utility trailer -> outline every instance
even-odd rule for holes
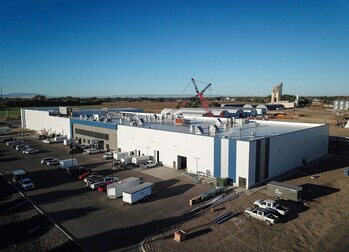
[[[138,157],[133,157],[132,160],[132,164],[138,165],[146,163],[149,159],[150,161],[150,157],[148,156],[136,156]]]
[[[60,161],[59,168],[64,169],[65,169],[69,168],[73,166],[77,166],[78,164],[78,163],[77,159],[73,158],[69,158],[71,159],[62,160]]]
[[[130,155],[132,156],[125,156],[120,159],[122,165],[128,165],[132,163],[132,158],[137,156],[133,155]]]
[[[114,160],[119,161],[124,157],[129,155],[129,152],[117,152],[113,153],[113,156]]]
[[[300,201],[302,196],[302,187],[294,185],[281,182],[272,181],[267,184],[267,194],[270,196],[275,197],[279,199],[289,200],[296,201]]]
[[[123,191],[123,200],[124,202],[132,205],[133,204],[154,194],[154,184],[149,182],[146,182],[139,185],[128,189]]]
[[[112,183],[107,185],[107,198],[113,199],[124,196],[123,195],[123,191],[138,185],[140,184],[140,178],[131,177]]]
[[[11,134],[11,128],[7,126],[2,126],[4,127],[0,127],[0,135],[7,135]]]
[[[63,141],[65,140],[68,138],[64,136],[57,136],[55,137],[54,138],[54,142],[59,143],[65,142]]]
[[[64,138],[63,143],[65,146],[70,145],[75,143],[75,140],[73,139],[65,139]]]

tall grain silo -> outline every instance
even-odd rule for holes
[[[339,102],[339,110],[344,110],[344,101],[342,100],[340,101]]]
[[[347,100],[346,102],[345,100],[344,106],[344,110],[349,110],[349,100]]]
[[[339,101],[337,100],[336,99],[333,103],[333,110],[338,110],[339,108]]]

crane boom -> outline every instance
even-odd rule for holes
[[[194,79],[193,78],[191,79],[196,92],[198,95],[200,93],[198,88]]]
[[[211,83],[209,84],[200,92],[198,88],[194,79],[193,78],[191,79],[193,84],[198,97],[199,97],[199,99],[202,105],[206,112],[206,115],[213,116],[211,111],[209,109],[209,105],[203,96],[203,94],[211,85]]]

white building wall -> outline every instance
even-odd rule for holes
[[[212,137],[191,134],[187,134],[137,127],[118,125],[118,147],[123,151],[140,151],[141,155],[154,155],[154,151],[159,151],[159,160],[167,167],[177,168],[177,155],[187,157],[187,172],[196,173],[197,171],[207,173],[207,169],[213,176],[214,166],[214,138]]]
[[[236,152],[236,176],[237,180],[236,182],[239,187],[239,177],[247,179],[246,180],[247,186],[248,184],[249,178],[250,162],[250,142],[244,141],[237,141]]]
[[[229,139],[221,139],[221,177],[228,177],[229,153]]]
[[[312,161],[328,154],[328,125],[323,126],[321,126],[279,136],[271,137],[270,140],[269,165],[269,177],[275,176],[294,168],[302,166],[303,157],[308,162]]]
[[[25,124],[24,124],[27,129],[36,130],[46,130],[49,134],[53,133],[57,134],[60,133],[60,134],[68,137],[69,138],[71,137],[71,133],[70,122],[69,118],[58,117],[54,116],[50,116],[48,111],[33,110],[25,109],[23,112],[25,116]]]

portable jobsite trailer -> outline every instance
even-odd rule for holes
[[[136,186],[123,191],[123,201],[129,204],[133,204],[137,202],[154,194],[154,184],[149,182],[146,182]]]
[[[134,155],[130,155],[132,156],[125,156],[120,159],[121,163],[124,165],[128,165],[132,163],[132,158],[136,156]]]
[[[138,165],[146,163],[150,158],[149,156],[136,156],[138,157],[133,157],[131,163],[132,161],[132,164]]]
[[[122,158],[129,155],[129,152],[115,152],[117,153],[113,153],[113,156],[114,160],[120,161]]]
[[[294,185],[281,182],[272,181],[267,184],[267,195],[286,200],[300,201],[301,199],[302,187]]]
[[[7,135],[11,134],[11,128],[7,126],[3,126],[1,127],[0,128],[0,135]]]
[[[60,160],[59,168],[61,169],[65,169],[73,166],[77,166],[78,164],[78,163],[77,159],[73,158],[69,159],[63,160]]]
[[[114,199],[120,197],[122,197],[124,189],[125,190],[131,188],[140,184],[140,178],[131,177],[112,183],[107,185],[107,198]]]

